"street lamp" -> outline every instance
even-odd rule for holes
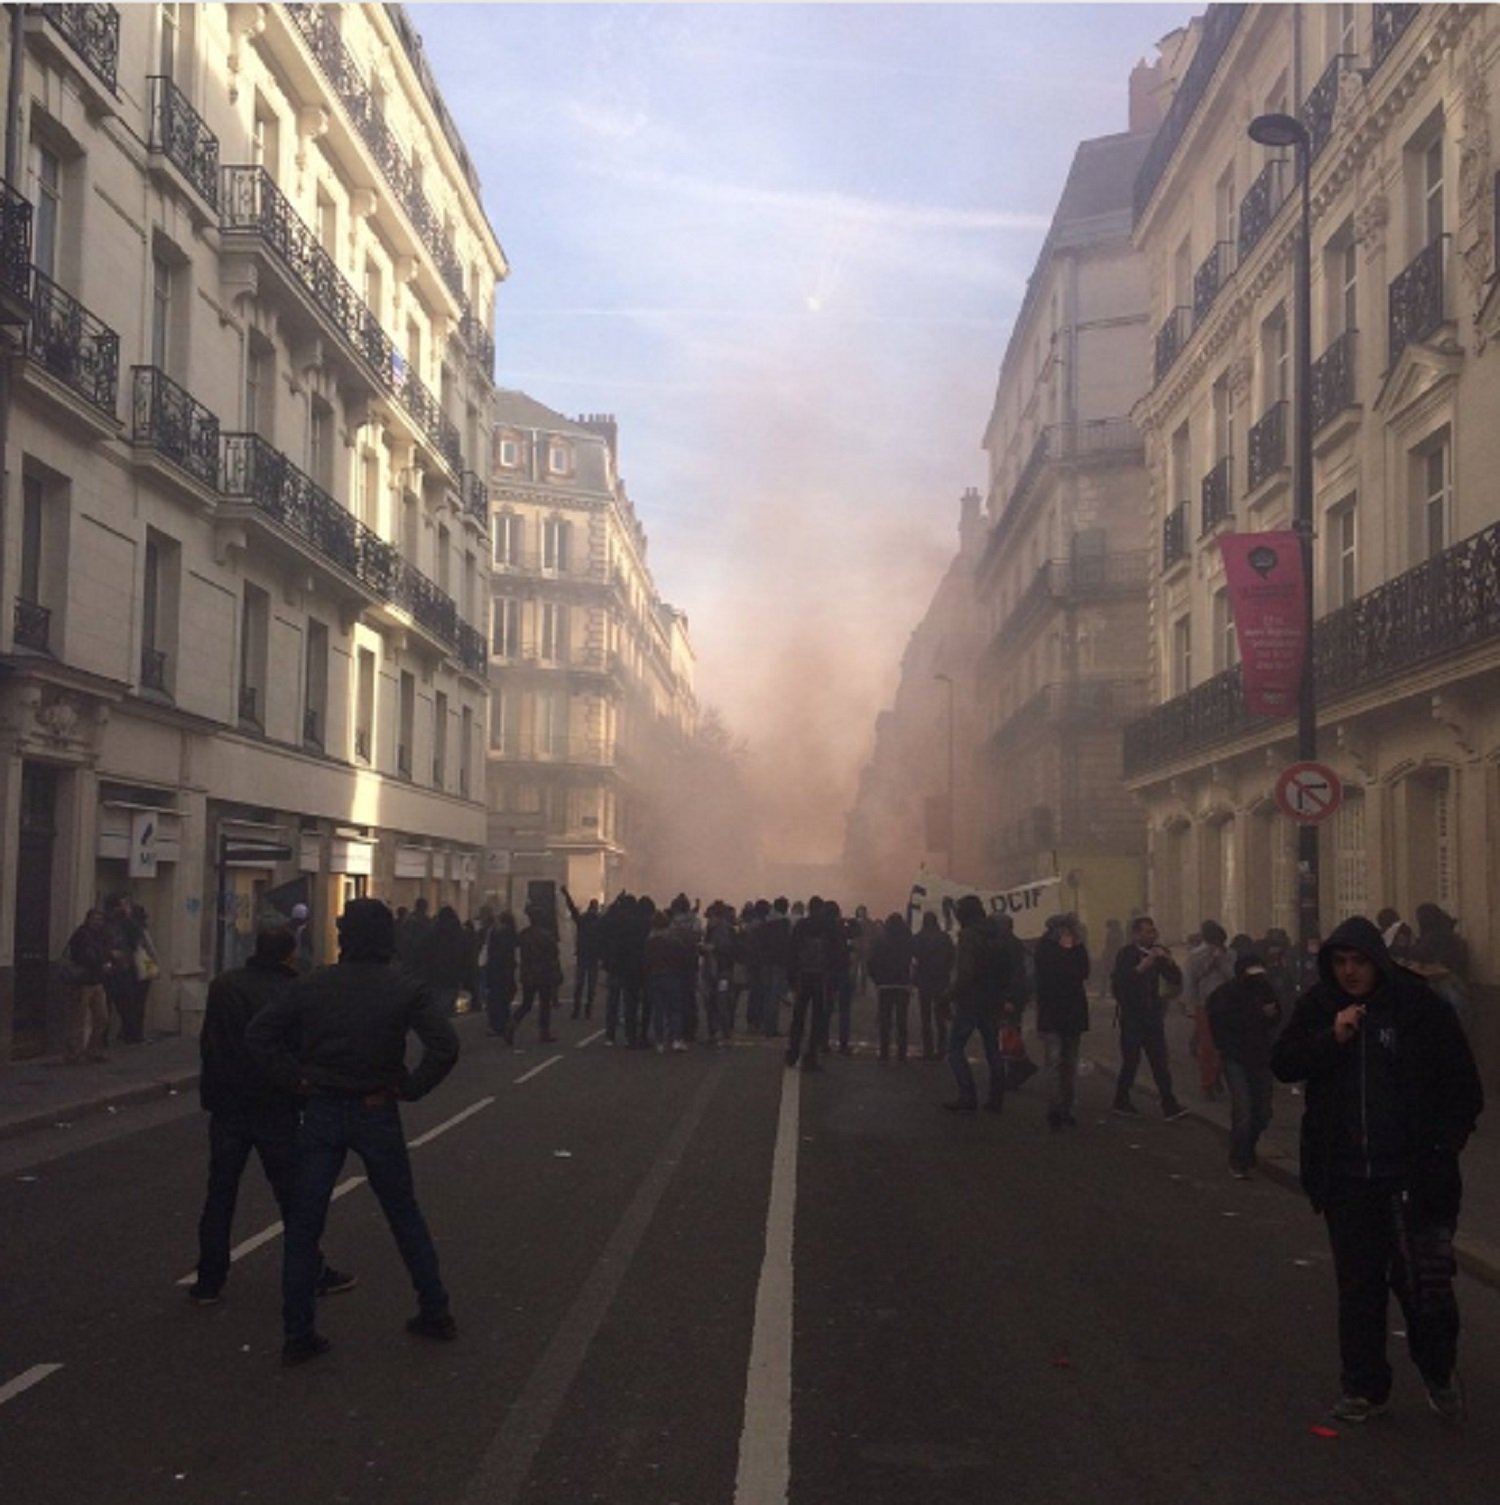
[[[1317,757],[1317,709],[1314,658],[1312,398],[1310,188],[1311,140],[1304,123],[1287,114],[1264,114],[1253,119],[1247,129],[1253,142],[1278,149],[1293,148],[1300,189],[1300,224],[1295,267],[1294,316],[1295,380],[1294,530],[1300,538],[1303,571],[1304,657],[1299,693],[1297,751],[1298,761],[1311,761]],[[1319,838],[1316,824],[1302,823],[1298,830],[1299,967],[1307,964],[1308,942],[1320,938]]]
[[[933,675],[935,681],[946,683],[947,689],[947,870],[946,876],[950,881],[954,880],[956,863],[955,760],[955,720],[954,681],[947,673],[937,673]]]

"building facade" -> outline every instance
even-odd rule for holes
[[[1119,777],[1122,726],[1146,707],[1149,684],[1141,650],[1146,634],[1148,568],[1144,447],[1130,414],[1141,392],[1148,337],[1145,264],[1131,242],[1131,184],[1152,138],[1146,130],[1081,142],[1007,347],[984,440],[988,461],[987,533],[974,575],[984,635],[975,688],[981,719],[978,758],[984,880],[999,888],[1054,874],[1063,880],[1060,902],[1100,935],[1108,918],[1125,919],[1144,898],[1145,821]]]
[[[691,737],[696,721],[692,652],[686,616],[660,599],[647,563],[647,538],[618,472],[618,426],[611,416],[567,418],[520,392],[499,390],[491,407],[489,479],[492,589],[490,641],[491,718],[487,766],[488,839],[485,888],[498,901],[519,908],[531,880],[563,882],[579,902],[653,884],[652,834],[674,747]]]
[[[1218,536],[1288,527],[1292,518],[1293,279],[1299,196],[1292,162],[1248,139],[1250,119],[1264,112],[1297,114],[1310,136],[1315,661],[1320,754],[1342,777],[1344,804],[1320,830],[1323,928],[1352,913],[1436,903],[1459,918],[1483,986],[1496,982],[1500,880],[1500,503],[1493,482],[1500,459],[1496,190],[1500,25],[1485,5],[1211,6],[1136,189],[1135,238],[1150,270],[1154,336],[1148,392],[1135,411],[1147,439],[1152,545],[1151,669],[1157,707],[1126,729],[1125,774],[1149,813],[1152,905],[1173,941],[1213,914],[1232,930],[1295,929],[1295,834],[1271,799],[1277,772],[1295,757],[1295,726],[1245,713]],[[1478,1041],[1493,1068],[1499,1043],[1491,1030]]]
[[[147,910],[162,967],[148,1004],[152,1028],[193,1028],[211,971],[241,959],[268,907],[306,899],[322,955],[331,953],[333,915],[354,894],[468,904],[480,878],[489,542],[481,449],[491,383],[493,288],[507,270],[466,154],[399,6],[44,5],[11,11],[6,41],[22,53],[6,148],[3,246],[7,374],[0,641],[0,1055],[39,1050],[56,1035],[61,1007],[51,965],[87,907],[118,893]]]

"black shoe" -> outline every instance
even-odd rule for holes
[[[1163,1105],[1164,1118],[1169,1122],[1177,1121],[1188,1116],[1188,1110],[1181,1103],[1174,1101]]]
[[[409,1333],[440,1341],[451,1341],[457,1338],[458,1332],[455,1320],[449,1313],[420,1313],[407,1321],[406,1328]]]
[[[294,1367],[300,1365],[329,1351],[332,1345],[327,1338],[314,1331],[285,1341],[283,1346],[281,1360],[283,1367]]]
[[[358,1285],[358,1277],[351,1273],[340,1271],[330,1266],[325,1265],[316,1283],[316,1293],[319,1297],[343,1293],[351,1290]]]
[[[978,1110],[977,1102],[960,1099],[942,1103],[943,1108],[951,1113],[972,1113]]]
[[[206,1306],[218,1304],[222,1301],[222,1288],[207,1285],[200,1279],[189,1288],[188,1294],[195,1304],[202,1306]]]

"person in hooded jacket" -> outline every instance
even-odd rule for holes
[[[938,1060],[946,1043],[948,1022],[951,1016],[945,997],[952,978],[955,948],[953,940],[942,928],[938,913],[928,910],[923,915],[921,926],[912,939],[913,957],[923,1044],[923,1060]]]
[[[456,1014],[459,994],[469,980],[471,966],[469,940],[457,912],[451,906],[443,905],[420,941],[413,963],[414,969],[426,982],[436,1005],[445,1014]]]
[[[503,910],[489,930],[485,958],[485,996],[489,1034],[510,1040],[508,1030],[511,1009],[517,992],[518,935],[514,915],[508,910]]]
[[[1259,1138],[1271,1121],[1273,1080],[1270,1068],[1271,1047],[1283,1012],[1275,986],[1259,953],[1245,950],[1234,960],[1234,978],[1217,986],[1204,1000],[1205,1023],[1212,1035],[1230,1097],[1231,1115],[1229,1170],[1238,1179],[1247,1179],[1257,1162],[1256,1151]]]
[[[1074,1109],[1077,1068],[1081,1036],[1090,1027],[1086,984],[1090,973],[1090,957],[1072,915],[1062,915],[1049,922],[1035,949],[1035,983],[1038,1030],[1043,1036],[1045,1072],[1051,1089],[1047,1118],[1050,1128],[1077,1127]]]
[[[980,1035],[989,1072],[989,1092],[985,1107],[996,1114],[1004,1109],[1005,1067],[999,1044],[1001,1017],[1013,1003],[1012,951],[1006,937],[986,913],[982,899],[973,894],[962,897],[954,908],[961,929],[955,951],[954,976],[946,997],[953,1010],[947,1059],[958,1089],[958,1097],[942,1105],[950,1112],[965,1113],[978,1109],[977,1088],[967,1057],[967,1043],[976,1030]]]
[[[1395,1294],[1405,1317],[1409,1352],[1423,1379],[1431,1407],[1446,1419],[1461,1420],[1466,1407],[1456,1365],[1460,1319],[1455,1295],[1453,1237],[1463,1195],[1458,1159],[1483,1107],[1483,1091],[1474,1058],[1452,1009],[1418,977],[1392,962],[1376,925],[1362,916],[1341,923],[1318,951],[1319,981],[1301,996],[1271,1055],[1272,1072],[1283,1082],[1305,1082],[1300,1177],[1314,1208],[1326,1218],[1337,1281],[1342,1394],[1334,1409],[1335,1418],[1358,1424],[1385,1408],[1393,1375],[1386,1355],[1388,1296]]]
[[[865,963],[868,975],[877,990],[879,1029],[879,1055],[882,1062],[889,1059],[892,1024],[894,1019],[899,1061],[906,1061],[908,1054],[908,1018],[913,967],[912,936],[903,917],[898,913],[891,913],[868,949]]]
[[[513,1044],[516,1030],[528,1016],[534,1003],[538,1009],[538,1042],[555,1043],[551,1029],[551,1016],[563,978],[559,939],[551,915],[545,907],[533,905],[526,910],[528,923],[516,938],[522,1003],[507,1024],[507,1042]]]

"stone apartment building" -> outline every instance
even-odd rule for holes
[[[1495,140],[1500,126],[1500,17],[1486,5],[1213,5],[1195,26],[1195,48],[1135,188],[1135,239],[1149,269],[1154,336],[1149,389],[1135,411],[1147,442],[1152,532],[1150,641],[1156,708],[1126,728],[1125,775],[1148,811],[1152,904],[1174,942],[1210,914],[1232,929],[1295,928],[1295,834],[1271,800],[1277,772],[1295,756],[1295,726],[1245,713],[1217,537],[1289,526],[1292,515],[1292,300],[1299,199],[1292,161],[1249,140],[1248,123],[1261,112],[1295,113],[1309,132],[1312,288],[1311,382],[1319,751],[1345,782],[1344,806],[1320,829],[1323,923],[1390,904],[1408,917],[1426,900],[1457,914],[1483,985],[1496,982],[1500,831],[1500,456]],[[1479,1042],[1493,1069],[1499,1041],[1487,1030]]]
[[[518,910],[531,880],[563,882],[579,902],[652,885],[650,813],[665,787],[673,746],[692,734],[697,717],[687,617],[659,598],[647,561],[647,538],[619,473],[617,423],[608,415],[569,419],[520,392],[499,389],[490,408],[489,490],[492,512],[490,665],[491,709],[487,783],[488,827],[485,891]]]
[[[1004,355],[984,442],[988,463],[987,531],[973,576],[984,630],[974,689],[980,716],[977,756],[984,880],[997,888],[1055,874],[1064,880],[1059,899],[1100,936],[1109,917],[1124,919],[1142,903],[1145,832],[1141,811],[1119,779],[1122,724],[1146,707],[1149,682],[1144,660],[1148,566],[1144,448],[1130,413],[1139,397],[1148,346],[1146,268],[1131,242],[1131,183],[1153,137],[1141,129],[1080,143]],[[1132,87],[1133,113],[1143,109],[1139,78]]]
[[[482,451],[493,367],[492,296],[507,264],[482,207],[477,177],[399,6],[87,5],[11,7],[0,34],[19,62],[6,142],[3,212],[5,490],[0,566],[0,1057],[42,1049],[60,1022],[52,964],[87,907],[121,893],[148,911],[162,966],[148,1006],[152,1028],[193,1028],[207,975],[242,956],[268,903],[307,898],[323,956],[332,952],[332,916],[354,894],[468,905],[481,875],[489,538]]]

